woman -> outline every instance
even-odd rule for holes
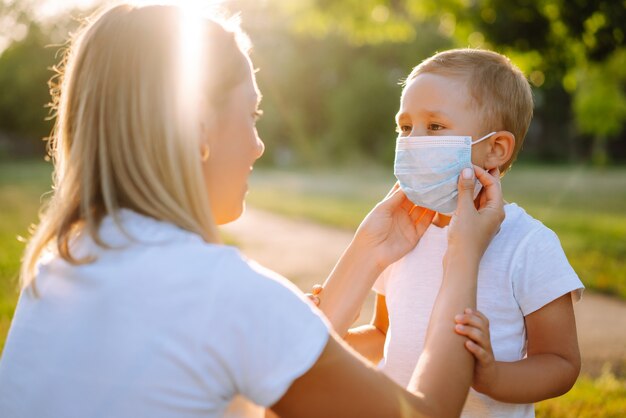
[[[471,380],[473,360],[452,328],[454,315],[475,304],[476,271],[481,256],[503,217],[498,178],[477,168],[475,172],[486,190],[486,204],[477,212],[471,199],[475,175],[469,168],[460,181],[460,205],[450,233],[445,275],[423,355],[409,392],[397,386],[344,346],[315,308],[288,282],[242,257],[236,249],[220,244],[215,226],[236,219],[243,210],[248,174],[265,149],[254,128],[259,96],[241,32],[217,21],[188,18],[173,6],[117,6],[88,24],[75,38],[66,61],[58,101],[53,147],[55,166],[54,194],[26,251],[21,274],[23,288],[0,366],[0,415],[10,417],[171,417],[221,416],[233,398],[239,394],[285,417],[327,417],[458,416]],[[364,221],[329,279],[339,288],[352,287],[355,297],[343,303],[349,307],[357,306],[380,272],[415,246],[432,215],[410,204],[400,190],[394,188]],[[188,38],[205,40],[196,50],[189,50]],[[324,297],[332,301],[332,289]]]

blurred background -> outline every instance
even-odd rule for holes
[[[436,52],[455,47],[484,47],[508,55],[528,76],[535,98],[535,115],[518,161],[503,180],[505,195],[557,232],[572,265],[587,287],[593,312],[585,314],[578,321],[591,329],[597,326],[597,335],[579,328],[586,370],[570,394],[538,405],[538,416],[626,416],[626,172],[626,0],[232,0],[219,3],[232,13],[241,13],[242,25],[253,41],[252,57],[264,97],[261,107],[265,113],[257,127],[267,147],[252,180],[249,216],[271,213],[263,222],[277,222],[273,236],[286,235],[279,245],[295,240],[292,228],[319,226],[321,235],[318,248],[321,252],[325,236],[353,231],[366,213],[393,185],[394,116],[398,108],[402,80],[416,64]],[[93,0],[0,0],[0,350],[17,301],[17,271],[24,246],[16,237],[27,237],[29,225],[36,222],[43,193],[50,190],[51,165],[45,161],[45,138],[51,131],[49,83],[69,33],[78,27],[79,19],[106,2]],[[312,283],[322,281],[339,254],[329,254],[329,262],[297,263],[300,269],[290,270],[274,253],[258,254],[262,261],[286,275],[305,290]],[[227,241],[245,247],[252,229],[232,228],[224,231]],[[614,347],[599,353],[593,348]]]

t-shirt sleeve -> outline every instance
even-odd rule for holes
[[[235,394],[241,394],[256,404],[266,407],[271,406],[281,398],[292,383],[310,369],[320,356],[328,341],[330,326],[315,306],[292,284],[278,275],[256,264],[238,258],[228,269],[229,279],[234,279],[232,285],[222,301],[224,316],[217,326],[219,331],[211,334],[220,339],[215,344],[233,385]]]
[[[529,234],[521,244],[513,259],[513,285],[515,296],[524,316],[528,315],[567,293],[571,293],[572,299],[574,303],[581,299],[584,286],[569,263],[556,234],[547,227],[541,226]]]

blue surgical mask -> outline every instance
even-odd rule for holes
[[[401,137],[397,138],[394,168],[394,173],[399,182],[400,186],[408,198],[415,204],[443,214],[451,214],[456,210],[458,193],[458,177],[461,171],[467,167],[472,168],[471,157],[471,147],[496,133],[493,132],[473,142],[471,136],[429,136]],[[476,180],[474,199],[481,189],[481,184]]]

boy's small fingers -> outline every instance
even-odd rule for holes
[[[488,325],[489,323],[489,319],[481,312],[477,310],[475,310],[474,313],[480,318]]]
[[[472,353],[481,364],[486,364],[490,362],[490,357],[486,350],[485,350],[477,344],[469,340],[465,344],[466,348]]]
[[[463,315],[459,315],[455,316],[455,321],[456,323],[484,330],[484,332],[488,332],[489,328],[488,322],[485,317],[481,317],[475,314],[465,314]]]
[[[312,302],[317,306],[319,306],[320,302],[320,299],[316,296],[315,295],[310,293],[306,293],[305,296]]]
[[[488,344],[488,338],[485,338],[485,334],[478,328],[470,326],[458,324],[455,327],[455,331],[460,334],[466,336],[475,342],[481,344],[479,345],[484,345]]]

